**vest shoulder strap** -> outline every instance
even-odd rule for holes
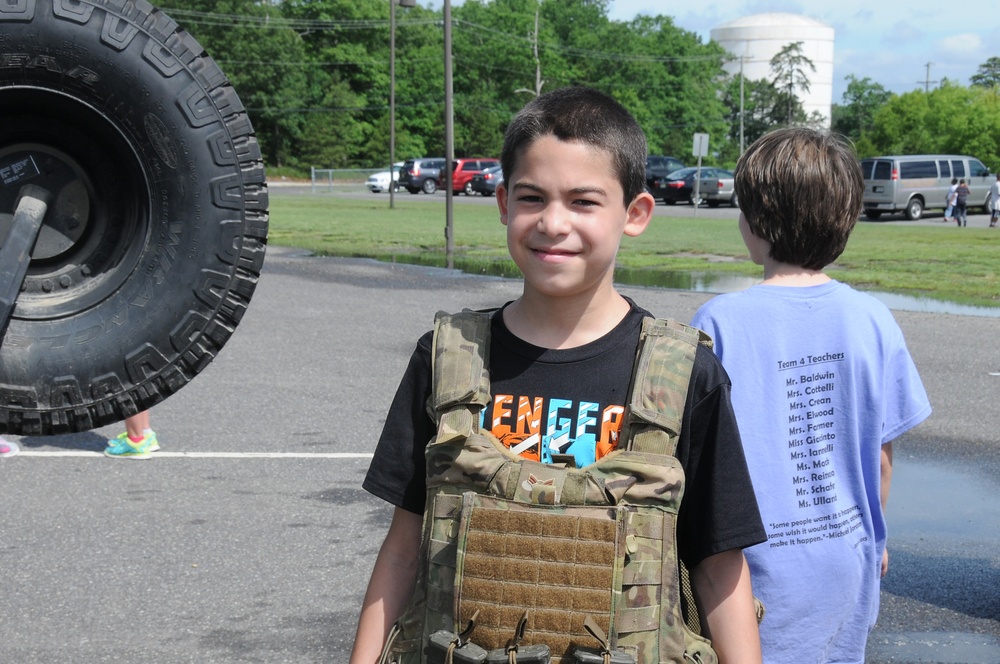
[[[645,318],[632,377],[621,440],[621,448],[673,456],[681,425],[694,358],[699,344],[711,347],[711,339],[702,331],[671,319]],[[431,409],[438,422],[438,434],[432,444],[444,444],[467,436],[479,428],[479,413],[490,402],[489,356],[491,319],[493,312],[465,310],[459,313],[438,312],[435,319],[432,359],[432,384]]]
[[[674,456],[678,437],[681,432],[683,416],[695,356],[699,344],[711,347],[711,338],[700,330],[671,319],[645,318],[634,368],[621,439],[621,448],[656,454]]]
[[[438,423],[438,432],[431,444],[446,444],[468,436],[479,427],[478,414],[490,402],[489,359],[491,312],[465,310],[459,313],[438,312],[435,317],[431,363],[432,367],[432,391],[430,408]]]

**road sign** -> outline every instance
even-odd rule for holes
[[[692,156],[702,157],[707,156],[708,152],[709,134],[705,133],[694,133]]]

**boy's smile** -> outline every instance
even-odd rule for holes
[[[615,261],[622,234],[639,235],[648,222],[652,206],[641,195],[626,208],[623,189],[612,168],[610,155],[605,151],[580,141],[562,141],[550,134],[533,141],[519,156],[517,168],[496,191],[502,224],[506,226],[509,253],[524,275],[526,292],[530,289],[551,297],[591,296],[611,286]]]

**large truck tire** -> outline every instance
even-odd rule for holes
[[[29,184],[42,187],[51,197],[9,325],[0,344],[0,433],[39,435],[84,431],[117,421],[157,404],[189,382],[210,363],[234,332],[253,294],[264,259],[268,221],[268,200],[261,152],[245,110],[224,74],[197,42],[166,15],[142,0],[0,0],[0,243],[11,225],[20,190]]]

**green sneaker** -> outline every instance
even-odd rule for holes
[[[155,431],[150,430],[142,442],[149,442],[148,452],[154,452],[160,450],[160,446],[157,439]],[[122,445],[125,442],[129,440],[127,432],[123,432],[116,437],[108,440],[106,444],[108,448]]]
[[[113,458],[146,459],[151,458],[150,436],[146,436],[143,440],[138,443],[134,443],[126,437],[116,444],[108,447],[104,450],[104,455]]]

